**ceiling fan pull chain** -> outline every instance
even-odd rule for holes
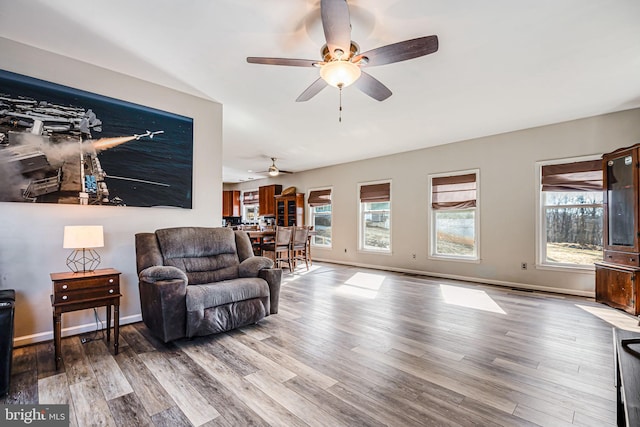
[[[342,118],[342,91],[343,85],[341,84],[338,85],[339,89],[339,121],[341,124]]]

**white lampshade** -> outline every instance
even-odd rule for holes
[[[64,229],[63,248],[69,249],[95,248],[104,246],[103,226],[65,226]]]
[[[360,67],[352,62],[339,60],[326,63],[321,67],[320,72],[321,77],[330,85],[336,87],[346,87],[350,85],[360,77],[361,73]]]

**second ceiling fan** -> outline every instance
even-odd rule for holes
[[[272,160],[272,164],[266,171],[256,172],[259,173],[266,173],[270,176],[274,177],[279,175],[280,174],[289,174],[294,173],[289,171],[279,169],[274,162],[278,159],[274,157],[269,158]]]
[[[438,39],[436,35],[421,37],[384,46],[361,53],[357,44],[351,40],[351,29],[349,9],[346,0],[321,0],[320,4],[322,25],[324,30],[326,44],[321,48],[322,60],[295,59],[262,57],[247,57],[247,62],[258,64],[309,67],[316,67],[320,69],[320,77],[314,82],[297,98],[296,102],[308,101],[328,85],[341,89],[352,84],[367,95],[379,101],[387,99],[392,93],[387,87],[375,78],[361,69],[363,68],[388,64],[415,58],[433,53],[438,50]]]

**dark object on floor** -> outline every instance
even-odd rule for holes
[[[234,231],[229,228],[180,227],[157,230],[153,233],[136,233],[136,257],[141,305],[143,321],[154,335],[166,342],[185,337],[201,336],[226,331],[254,323],[271,314],[277,313],[282,271],[273,267],[273,260],[259,256],[254,256],[250,239],[245,231]]]
[[[0,396],[4,395],[9,391],[11,371],[14,331],[14,314],[15,294],[15,290],[0,290]]]

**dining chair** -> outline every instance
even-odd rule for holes
[[[273,259],[276,264],[276,266],[281,268],[282,263],[286,262],[290,271],[293,271],[291,254],[291,246],[293,234],[293,227],[277,227],[276,229],[275,240],[271,243],[263,244],[262,248],[263,252],[271,252],[274,254]]]
[[[291,249],[291,257],[293,261],[294,270],[298,260],[304,261],[306,266],[307,270],[309,270],[309,259],[308,244],[309,228],[305,226],[299,227],[294,227],[293,238]]]

